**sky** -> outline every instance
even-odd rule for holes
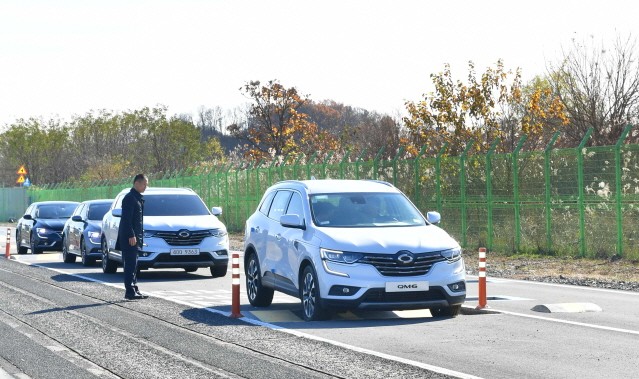
[[[626,1],[530,1],[324,0],[320,1],[230,0],[58,0],[54,1],[0,0],[0,128],[22,118],[66,119],[98,109],[122,111],[161,104],[167,106],[170,114],[195,113],[200,106],[231,109],[250,102],[238,89],[248,81],[276,79],[317,101],[328,99],[382,113],[399,114],[405,112],[405,101],[416,101],[433,89],[429,74],[441,72],[448,62],[456,79],[466,79],[468,61],[473,60],[478,73],[502,58],[507,69],[521,68],[524,80],[546,73],[548,63],[557,61],[563,48],[567,48],[573,38],[611,42],[616,36],[639,35],[639,5]]]

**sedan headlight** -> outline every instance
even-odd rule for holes
[[[90,242],[94,244],[99,244],[101,243],[100,238],[100,234],[101,233],[93,231],[95,232],[89,232],[88,234]]]
[[[363,253],[347,252],[327,249],[321,248],[320,253],[322,259],[334,262],[350,264],[355,263],[363,257]]]
[[[36,231],[39,237],[42,238],[46,238],[46,234],[49,234],[51,231],[45,228],[36,228]]]
[[[157,231],[148,230],[144,230],[143,237],[145,238],[149,238],[154,237],[157,233]]]
[[[452,262],[456,261],[460,259],[462,255],[462,251],[461,248],[453,248],[455,249],[451,249],[440,252],[441,256],[448,260],[448,261]]]

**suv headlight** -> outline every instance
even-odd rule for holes
[[[462,255],[462,251],[461,248],[453,248],[455,249],[451,249],[440,252],[440,255],[446,259],[450,262],[452,262],[456,261],[460,259]]]
[[[320,254],[322,259],[334,262],[350,264],[355,263],[363,257],[363,253],[347,252],[320,248]]]
[[[222,229],[213,229],[211,230],[210,231],[210,235],[217,238],[222,238],[226,236],[228,234],[226,230]]]

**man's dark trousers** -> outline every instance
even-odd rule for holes
[[[138,246],[127,246],[122,248],[122,254],[124,270],[125,297],[131,297],[136,295],[137,289],[137,273],[138,251]]]

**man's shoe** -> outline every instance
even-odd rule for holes
[[[148,298],[148,295],[145,295],[139,292],[136,292],[136,295],[135,295],[137,298],[144,299]]]
[[[125,295],[125,299],[128,300],[134,300],[145,299],[146,297],[139,295],[135,294],[137,295]]]

